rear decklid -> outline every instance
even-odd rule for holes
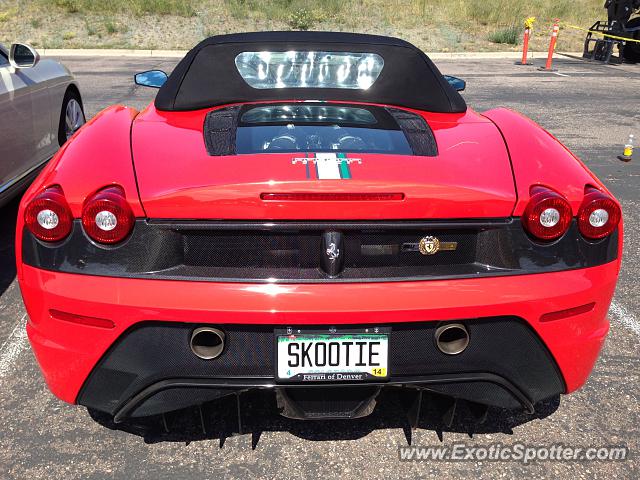
[[[141,201],[148,217],[162,219],[191,219],[328,220],[487,218],[511,216],[516,198],[510,162],[503,139],[493,123],[470,110],[460,114],[421,114],[432,131],[437,147],[437,154],[430,156],[352,152],[333,154],[322,151],[212,155],[207,151],[203,131],[207,114],[211,109],[181,112],[163,112],[151,106],[135,120],[132,132],[132,150]],[[269,193],[328,194],[395,193],[403,196],[343,199],[324,196],[322,201],[311,199],[307,196],[270,200]]]

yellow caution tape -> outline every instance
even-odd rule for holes
[[[632,39],[613,35],[597,31],[595,31],[581,27],[562,22],[559,24],[564,27],[571,28],[599,35],[606,37],[624,41],[631,42],[640,43],[640,39]]]

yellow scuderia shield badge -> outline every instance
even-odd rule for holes
[[[457,249],[457,242],[441,242],[437,237],[431,236],[426,236],[419,241],[418,248],[421,254],[426,255],[431,255],[435,254],[440,251],[452,251]]]
[[[440,250],[440,242],[438,238],[433,236],[426,236],[420,240],[419,245],[419,250],[421,254],[426,255],[432,255],[436,253]]]

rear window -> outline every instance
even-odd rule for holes
[[[236,153],[241,154],[301,152],[347,152],[404,154],[409,155],[413,153],[407,138],[394,118],[383,108],[340,105],[298,103],[254,106],[245,106],[240,113],[238,127],[236,133]]]
[[[379,54],[371,53],[313,51],[294,51],[278,52],[260,51],[240,52],[235,58],[235,65],[245,82],[250,86],[257,89],[300,88],[316,88],[367,89],[373,85],[379,76],[384,65],[384,60]]]

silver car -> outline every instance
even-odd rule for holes
[[[41,60],[36,51],[28,45],[14,44],[8,50],[0,43],[0,206],[20,191],[32,181],[46,163],[66,141],[76,131],[86,122],[79,88],[71,72],[63,65],[53,60],[47,59]]]

